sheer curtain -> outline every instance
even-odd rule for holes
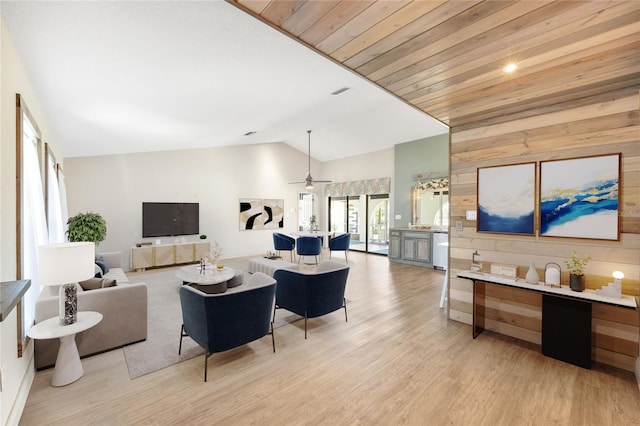
[[[22,277],[31,280],[31,285],[23,300],[23,318],[24,322],[23,335],[28,330],[35,320],[35,304],[41,290],[41,283],[38,271],[37,255],[39,246],[48,242],[48,236],[41,175],[37,149],[38,137],[27,116],[23,114],[22,121],[23,137],[22,146],[23,154],[22,177],[22,259]]]
[[[65,178],[63,171],[59,166],[57,170],[58,182],[58,189],[60,204],[60,213],[61,221],[63,229],[63,242],[66,241],[67,222],[69,217],[68,212],[67,200]]]
[[[47,172],[48,176],[47,183],[47,195],[48,231],[48,237],[49,243],[61,243],[65,241],[65,230],[64,225],[67,221],[63,222],[62,213],[60,192],[60,188],[56,171],[56,165],[54,157],[49,156],[47,160]]]

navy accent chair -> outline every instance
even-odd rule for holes
[[[331,259],[331,253],[334,251],[344,251],[345,257],[345,261],[348,263],[347,253],[349,249],[350,245],[350,233],[345,233],[332,238],[329,241],[329,248],[330,254],[329,258]]]
[[[278,256],[280,255],[280,251],[290,251],[291,262],[292,261],[296,243],[295,239],[287,235],[280,233],[273,233],[274,249],[278,252]]]
[[[274,303],[276,280],[261,272],[255,272],[243,286],[236,287],[224,293],[206,294],[189,286],[183,286],[179,289],[183,321],[180,339],[179,355],[181,351],[183,337],[190,337],[205,350],[204,381],[207,382],[207,360],[214,353],[221,352],[238,347],[271,334],[273,350],[275,353],[275,342],[273,332],[272,314]]]
[[[299,256],[298,263],[303,256],[315,256],[315,264],[318,264],[318,257],[321,253],[322,247],[322,241],[320,238],[313,236],[302,236],[297,238],[296,245],[297,255]]]
[[[276,309],[284,309],[304,317],[305,339],[307,338],[307,319],[319,317],[343,308],[345,313],[345,321],[348,321],[345,294],[347,279],[350,267],[340,262],[325,260],[319,264],[315,272],[309,272],[286,269],[275,270],[274,277],[277,281],[276,294]]]

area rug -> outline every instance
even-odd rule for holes
[[[131,282],[143,282],[147,283],[148,299],[148,335],[145,341],[126,346],[123,349],[129,373],[131,379],[139,377],[189,359],[204,353],[202,348],[189,338],[183,338],[181,355],[178,355],[182,318],[179,296],[179,289],[182,283],[175,275],[176,268],[168,268],[136,273],[127,273]],[[276,319],[274,329],[302,318],[296,315],[288,315]],[[225,263],[232,269],[245,271],[245,280],[248,279],[247,264],[243,263]]]

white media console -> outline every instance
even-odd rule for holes
[[[153,245],[131,248],[131,269],[140,272],[148,268],[181,264],[194,262],[199,260],[210,253],[210,242],[192,242],[190,243],[183,243],[169,244]]]

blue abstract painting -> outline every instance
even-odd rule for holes
[[[534,235],[535,181],[535,162],[515,165],[479,168],[477,176],[478,188],[477,232],[486,232]]]
[[[540,229],[540,235],[545,236],[619,240],[619,176],[620,154],[602,156],[541,162]]]

